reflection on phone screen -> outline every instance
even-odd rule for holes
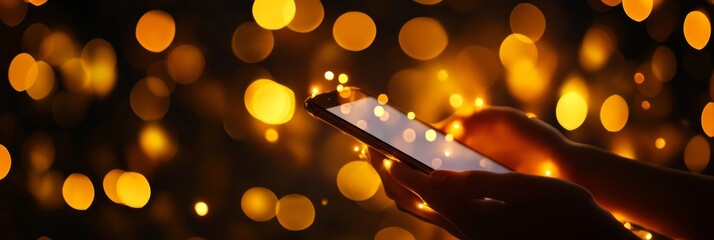
[[[419,121],[410,119],[402,112],[388,105],[380,104],[374,97],[367,97],[352,102],[329,108],[328,111],[363,130],[417,160],[434,169],[459,171],[470,170],[480,170],[501,173],[512,172],[510,170],[472,150],[458,142],[447,140],[444,134],[431,128]]]

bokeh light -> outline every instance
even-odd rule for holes
[[[676,72],[677,68],[677,62],[676,57],[672,51],[672,50],[665,46],[659,46],[653,54],[652,59],[652,72],[656,79],[662,82],[667,82],[671,80],[674,76]]]
[[[4,145],[0,144],[0,180],[1,180],[7,176],[11,168],[12,162],[10,154],[8,150]]]
[[[272,32],[261,27],[254,22],[247,22],[242,24],[234,31],[231,42],[232,51],[236,57],[245,62],[250,63],[255,63],[264,60],[272,52],[274,45],[274,40]]]
[[[391,227],[387,227],[382,229],[375,234],[374,240],[415,240],[415,237],[408,231],[400,227],[392,226]]]
[[[85,45],[81,53],[81,61],[83,69],[86,71],[89,77],[88,82],[92,91],[99,96],[103,97],[109,94],[114,87],[116,80],[116,54],[111,44],[103,39],[93,39]]]
[[[208,215],[207,214],[209,210],[208,205],[204,202],[198,202],[194,205],[194,209],[197,215],[202,217],[206,215]]]
[[[134,208],[141,208],[145,206],[148,202],[151,196],[151,188],[149,183],[145,176],[139,173],[133,172],[124,172],[117,181],[116,187],[117,195],[120,200],[120,202],[129,207]]]
[[[17,91],[24,91],[33,85],[38,75],[38,67],[34,58],[30,55],[26,53],[20,53],[14,57],[10,64],[8,72],[8,78],[13,89]]]
[[[688,142],[684,151],[684,162],[688,169],[692,172],[696,173],[700,173],[706,168],[709,163],[711,154],[711,150],[709,145],[707,139],[700,135],[696,135]]]
[[[600,119],[602,124],[608,132],[617,132],[621,130],[626,124],[628,119],[629,113],[628,107],[625,99],[618,95],[612,95],[605,100],[600,110]]]
[[[174,18],[169,14],[161,10],[151,10],[142,15],[142,16],[138,21],[136,25],[135,34],[137,41],[147,50],[153,52],[161,52],[168,48],[174,39],[176,28]]]
[[[266,130],[264,136],[265,134],[265,139],[269,142],[273,143],[277,142],[279,138],[279,134],[275,129],[271,128],[270,128]]]
[[[692,11],[693,12],[688,13],[684,20],[683,29],[684,35],[687,42],[690,46],[698,50],[703,49],[707,44],[710,38],[711,34],[711,24],[706,14],[702,10]]]
[[[507,86],[510,93],[519,100],[523,102],[528,102],[536,99],[544,94],[547,89],[549,81],[537,67],[532,63],[525,61],[519,61],[519,63],[512,67],[508,73],[507,78]]]
[[[296,3],[292,0],[257,0],[253,2],[252,13],[255,20],[260,27],[270,30],[278,30],[288,25],[292,21],[296,14]]]
[[[655,139],[655,147],[658,149],[662,149],[666,147],[666,140],[664,138],[660,137],[659,137]]]
[[[335,40],[339,46],[347,50],[354,51],[360,51],[365,49],[371,45],[375,38],[377,33],[376,25],[375,24],[371,17],[364,13],[353,11],[345,13],[338,17],[333,26],[332,33]]]
[[[53,69],[50,65],[43,61],[36,61],[37,69],[37,76],[35,82],[26,90],[28,95],[35,100],[39,100],[43,99],[49,95],[53,91],[55,84],[55,77]]]
[[[42,59],[48,63],[53,66],[61,66],[71,59],[78,57],[78,47],[74,40],[66,33],[63,31],[54,31],[42,41],[40,46],[39,55]]]
[[[77,173],[73,173],[65,179],[64,183],[62,187],[62,195],[65,201],[68,205],[74,209],[79,210],[85,210],[89,208],[92,203],[94,199],[94,188],[92,183],[89,178],[85,175]]]
[[[267,124],[271,124],[275,125],[285,123],[292,119],[295,109],[295,96],[292,90],[271,80],[265,79],[259,79],[250,84],[246,90],[244,97],[245,106],[250,114],[257,119]]]
[[[260,187],[255,187],[246,191],[243,195],[241,199],[241,207],[246,216],[254,221],[260,222],[264,222],[269,220],[276,216],[276,205],[278,201],[277,197],[273,192],[266,188]]]
[[[378,174],[370,164],[364,161],[353,161],[344,165],[339,171],[337,177],[337,185],[340,192],[349,199],[357,201],[362,201],[371,197],[375,194],[381,183],[381,181]]]
[[[117,183],[119,179],[125,172],[125,171],[118,169],[113,169],[107,173],[104,177],[102,184],[105,193],[109,199],[113,202],[118,204],[122,204],[121,200],[117,193]]]
[[[517,34],[511,34],[502,41],[499,51],[499,56],[504,67],[513,72],[520,70],[521,69],[516,69],[517,66],[525,64],[535,65],[538,59],[538,49],[532,40],[525,35]]]
[[[60,66],[60,71],[64,85],[71,91],[76,92],[80,92],[85,90],[89,86],[90,80],[90,74],[87,70],[83,65],[81,59],[77,58],[72,58]]]
[[[169,108],[170,103],[169,90],[162,80],[154,77],[148,77],[135,83],[129,95],[129,102],[132,110],[138,117],[146,121],[160,120],[165,115]]]
[[[288,230],[295,231],[301,231],[311,226],[315,218],[315,210],[311,201],[305,196],[298,194],[290,194],[281,198],[276,204],[275,209],[277,218],[281,226]]]
[[[306,33],[312,31],[320,25],[324,17],[324,9],[322,4],[320,0],[295,0],[296,10],[295,15],[291,22],[288,24],[288,28],[294,31],[302,33]]]
[[[157,123],[148,123],[140,130],[138,138],[139,146],[144,153],[150,160],[159,161],[167,160],[172,158],[177,150],[176,143],[169,134],[166,129]]]
[[[168,56],[167,62],[167,68],[170,76],[177,82],[183,84],[189,84],[199,79],[203,73],[205,66],[205,60],[203,55],[197,47],[189,44],[183,44],[172,49]]]
[[[406,22],[399,31],[399,44],[404,53],[415,59],[422,60],[429,60],[438,56],[443,52],[447,45],[449,40],[446,32],[440,22],[432,18],[424,17],[417,17]]]
[[[640,22],[644,20],[649,16],[652,11],[654,5],[653,0],[622,0],[622,6],[624,10],[628,17],[635,21]]]
[[[592,27],[584,35],[579,53],[579,59],[580,63],[585,69],[590,71],[599,70],[608,61],[615,50],[615,40],[611,33],[601,27]]]
[[[545,31],[546,27],[546,18],[538,7],[529,3],[520,3],[513,8],[510,15],[510,27],[512,32],[526,36],[536,43],[539,40]]]
[[[414,0],[414,1],[424,5],[434,5],[439,3],[443,0]]]
[[[23,21],[26,16],[28,9],[28,5],[26,1],[18,0],[3,0],[0,4],[0,20],[5,24],[10,27],[14,27],[18,25]]]
[[[564,128],[571,131],[576,129],[582,125],[586,118],[588,109],[588,105],[585,99],[579,93],[575,92],[568,92],[561,96],[557,103],[555,112],[558,123]]]
[[[56,153],[56,149],[55,144],[52,137],[45,133],[39,132],[34,134],[27,138],[23,144],[23,152],[29,152],[29,158],[30,172],[34,174],[38,174],[47,172],[50,168],[54,162]]]
[[[706,135],[710,137],[714,137],[714,102],[708,102],[705,106],[702,111],[701,118],[701,125],[703,130]]]

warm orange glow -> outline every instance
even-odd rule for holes
[[[335,74],[331,71],[326,71],[324,74],[324,78],[329,81],[333,80],[335,76]]]
[[[277,203],[275,207],[275,210],[278,221],[285,229],[292,231],[301,231],[311,226],[315,218],[315,210],[311,201],[305,196],[298,194],[290,194],[281,198]]]
[[[83,68],[87,73],[89,77],[87,87],[94,93],[101,97],[104,97],[108,95],[114,87],[116,80],[116,54],[111,44],[103,39],[93,39],[84,46],[81,55],[81,61]]]
[[[649,110],[651,107],[651,105],[649,101],[645,100],[646,101],[642,101],[641,106],[643,110]]]
[[[40,6],[46,3],[49,0],[27,0],[27,2],[28,2],[35,6]]]
[[[352,51],[360,51],[365,49],[371,45],[375,38],[377,31],[375,23],[370,16],[361,12],[356,12],[354,11],[345,13],[338,17],[333,26],[332,33],[335,40],[342,48]]]
[[[615,49],[615,39],[609,31],[599,27],[592,27],[585,33],[579,53],[579,60],[581,65],[586,69],[591,71],[598,70],[609,61],[610,57]]]
[[[415,117],[415,113],[413,112],[408,112],[407,114],[407,118],[411,120],[413,120]]]
[[[8,72],[8,78],[13,89],[17,91],[24,91],[32,86],[36,80],[38,76],[38,67],[34,58],[30,55],[26,53],[20,53],[14,57],[10,64]]]
[[[254,22],[247,22],[240,25],[234,32],[232,36],[231,43],[233,54],[242,61],[249,63],[254,63],[262,61],[269,56],[273,49],[274,45],[274,38],[272,32],[261,27]]]
[[[149,123],[143,128],[139,134],[139,145],[142,151],[152,160],[156,160],[161,161],[171,159],[174,155],[177,149],[175,141],[172,139],[163,127],[156,123]]]
[[[711,102],[707,103],[702,111],[701,118],[701,122],[702,128],[706,135],[710,137],[714,137],[714,102]]]
[[[62,195],[65,201],[68,205],[74,209],[79,210],[85,210],[89,208],[93,201],[94,197],[94,188],[92,183],[88,177],[82,174],[76,173],[72,173],[64,182],[62,189]]]
[[[347,74],[343,73],[342,73],[338,75],[338,82],[341,84],[346,84],[348,82],[349,78]]]
[[[295,96],[292,90],[271,80],[265,79],[259,79],[250,84],[246,90],[244,97],[244,102],[247,109],[250,114],[257,119],[267,124],[277,125],[285,123],[292,119],[295,109]]]
[[[428,142],[432,142],[436,140],[437,135],[435,130],[431,129],[430,129],[425,132],[425,138]]]
[[[294,31],[302,33],[306,33],[312,31],[320,25],[323,20],[324,14],[324,9],[322,4],[320,0],[295,0],[296,10],[295,15],[291,22],[288,24],[288,28]]]
[[[585,121],[587,114],[588,105],[586,101],[582,96],[582,95],[576,92],[569,92],[561,96],[556,106],[556,117],[560,125],[567,130],[574,130],[581,126],[584,121]]]
[[[271,128],[270,128],[266,130],[264,135],[265,138],[268,142],[273,143],[277,142],[279,138],[279,134],[278,133],[275,129]]]
[[[684,160],[685,164],[689,170],[695,173],[700,173],[706,168],[709,163],[711,154],[711,150],[709,145],[707,139],[700,135],[696,135],[690,140],[686,146],[684,153]]]
[[[654,5],[653,0],[622,0],[622,5],[624,10],[628,17],[635,21],[640,22],[645,20],[649,16],[652,11]]]
[[[660,137],[658,137],[655,141],[655,147],[658,149],[662,149],[666,146],[666,142],[664,138]]]
[[[296,14],[296,3],[292,0],[257,0],[253,2],[252,10],[252,14],[258,25],[259,25],[263,28],[270,30],[278,30],[288,25],[292,21]]]
[[[408,231],[402,228],[394,226],[390,227],[384,228],[377,232],[374,238],[374,240],[415,240],[415,237]],[[420,1],[425,1],[423,0],[417,0]]]
[[[388,159],[383,159],[383,165],[385,168],[385,169],[389,170],[391,167],[393,163],[392,160]]]
[[[622,0],[602,0],[603,3],[607,5],[612,7],[616,6],[620,4]]]
[[[152,10],[145,13],[137,22],[135,33],[137,41],[146,49],[152,52],[161,52],[167,48],[172,42],[175,36],[176,28],[173,17],[169,14],[160,10]]]
[[[628,119],[629,113],[628,107],[626,102],[621,96],[617,95],[612,95],[606,99],[602,106],[600,110],[600,119],[602,124],[608,132],[617,132],[621,130],[625,125]]]
[[[113,169],[106,174],[103,180],[103,184],[102,185],[105,193],[110,200],[116,203],[121,204],[122,204],[121,200],[117,194],[117,184],[118,180],[121,176],[121,175],[125,173],[123,170],[117,169]]]
[[[636,72],[634,76],[634,80],[636,84],[640,84],[644,83],[645,79],[645,78],[644,74],[640,73],[641,72]]]
[[[424,5],[434,5],[441,2],[443,0],[414,0],[414,1]]]
[[[199,79],[203,73],[205,66],[205,60],[203,55],[199,49],[192,45],[187,44],[183,44],[171,50],[168,56],[167,63],[167,68],[170,76],[177,82],[183,84],[189,84]]]
[[[0,1],[0,20],[8,26],[10,27],[14,27],[20,24],[24,19],[27,13],[28,9],[28,5],[25,1],[19,0],[7,0],[5,1]]]
[[[399,35],[399,44],[401,48],[406,54],[415,59],[422,60],[429,60],[438,56],[446,47],[448,43],[448,36],[440,22],[432,18],[424,17],[417,17],[405,23],[400,30]]]
[[[349,199],[357,201],[362,201],[369,198],[375,194],[381,183],[378,173],[366,161],[353,161],[344,165],[339,171],[337,177],[337,185],[340,192]]]
[[[246,191],[243,195],[241,201],[241,207],[246,216],[254,221],[260,222],[264,222],[269,220],[276,216],[276,205],[278,200],[274,193],[268,189],[261,187],[255,187]]]
[[[671,80],[674,76],[676,72],[677,68],[677,60],[675,55],[672,50],[665,46],[659,46],[653,54],[652,59],[652,72],[655,78],[656,79],[662,82],[667,82]]]
[[[685,38],[688,44],[695,49],[700,50],[704,48],[707,44],[709,40],[711,33],[711,24],[706,14],[701,10],[696,10],[698,11],[693,11],[687,14],[684,21],[683,30]]]
[[[83,65],[81,60],[77,58],[72,58],[61,65],[60,70],[62,77],[63,82],[66,87],[71,91],[78,92],[86,90],[89,85],[90,81],[90,74],[87,69]]]
[[[146,121],[152,121],[161,119],[165,115],[169,108],[170,103],[169,90],[162,80],[154,77],[147,77],[147,78],[140,80],[134,84],[129,96],[129,103],[134,113],[140,118]]]
[[[463,104],[464,101],[462,96],[459,94],[455,93],[450,95],[449,100],[450,105],[454,108],[460,108]]]
[[[520,3],[513,8],[510,15],[510,21],[509,21],[512,32],[524,35],[531,39],[532,41],[537,42],[541,37],[545,31],[546,27],[546,20],[539,8],[532,4],[528,3]]]
[[[510,93],[520,101],[527,102],[535,100],[542,96],[547,90],[549,81],[537,67],[528,61],[519,61],[519,63],[513,66],[508,73],[507,78],[507,86]]]
[[[7,176],[11,168],[12,162],[10,154],[8,150],[4,145],[0,144],[0,180],[1,180]]]
[[[379,94],[377,99],[378,101],[378,103],[383,104],[381,105],[387,104],[388,100],[388,96],[385,94]]]
[[[209,210],[208,205],[204,202],[198,202],[194,205],[194,209],[197,215],[202,217],[206,215],[208,215],[207,214]]]
[[[117,195],[120,200],[124,205],[134,208],[141,208],[145,206],[148,202],[150,198],[151,194],[151,189],[148,181],[142,174],[134,172],[126,172],[121,175],[117,181],[116,192],[117,190]]]
[[[501,61],[504,67],[512,72],[522,71],[517,67],[519,66],[527,65],[534,66],[538,59],[538,49],[532,40],[526,36],[521,34],[511,34],[503,40],[500,46],[499,55]]]
[[[50,65],[43,61],[37,61],[37,77],[33,85],[26,90],[28,95],[35,100],[39,100],[43,99],[49,95],[54,89],[55,83],[55,75],[53,70]]]

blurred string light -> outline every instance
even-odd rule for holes
[[[616,6],[620,4],[622,0],[602,0],[603,3],[611,7],[612,7]]]
[[[305,33],[312,31],[318,27],[323,20],[324,16],[324,9],[322,4],[320,0],[295,0],[296,10],[295,15],[288,25],[288,28],[296,32]]]
[[[655,146],[657,149],[661,149],[665,148],[666,144],[666,140],[663,137],[659,137],[655,139]]]
[[[116,188],[117,195],[121,203],[129,207],[134,208],[141,208],[145,206],[148,202],[150,198],[151,194],[151,188],[149,183],[147,179],[142,174],[134,172],[123,172],[117,181]]]
[[[172,49],[168,56],[166,63],[169,75],[178,83],[183,84],[189,84],[199,79],[203,73],[205,66],[205,60],[203,55],[197,47],[189,44],[182,44]]]
[[[556,118],[559,124],[564,128],[571,131],[576,129],[582,125],[586,118],[588,109],[588,105],[586,101],[580,93],[573,91],[564,94],[560,97],[556,105]]]
[[[265,79],[259,79],[250,84],[246,90],[244,97],[244,102],[247,109],[250,114],[257,119],[267,124],[277,125],[285,123],[292,119],[295,109],[295,96],[292,90],[271,80]]]
[[[324,78],[329,81],[333,80],[335,76],[333,72],[331,71],[326,71],[324,74]]]
[[[449,96],[449,103],[453,108],[457,109],[461,107],[463,105],[464,101],[462,95],[457,93],[454,93]]]
[[[532,4],[528,3],[520,3],[513,8],[511,12],[509,21],[511,30],[514,33],[522,34],[535,42],[539,40],[545,31],[546,27],[546,21],[545,17],[539,8]]]
[[[347,74],[343,73],[342,73],[338,75],[338,82],[341,84],[346,84],[348,82],[349,78]]]
[[[707,166],[709,164],[711,153],[710,147],[707,139],[700,135],[696,135],[688,142],[685,148],[684,153],[684,162],[687,168],[692,172],[697,173],[701,173]]]
[[[677,68],[677,60],[675,55],[669,47],[663,46],[659,46],[654,52],[652,56],[651,64],[652,72],[655,78],[656,79],[662,82],[667,82],[671,80],[674,76],[676,72]]]
[[[169,14],[161,10],[151,10],[142,15],[142,17],[137,21],[135,32],[136,38],[142,47],[151,52],[161,52],[168,48],[175,36],[176,28],[173,17]]]
[[[55,75],[53,70],[50,65],[43,61],[36,61],[37,69],[37,77],[34,83],[26,90],[28,95],[35,100],[40,100],[46,98],[55,88]]]
[[[116,54],[110,43],[103,39],[98,38],[90,41],[85,45],[81,52],[80,59],[82,66],[88,77],[88,81],[85,87],[88,92],[94,93],[101,97],[107,96],[114,87],[117,75],[116,70]]]
[[[170,92],[168,88],[164,83],[164,81],[155,77],[148,77],[135,83],[129,94],[129,102],[132,110],[138,117],[146,121],[152,121],[161,119],[168,111],[170,103]]]
[[[701,118],[701,125],[703,130],[706,135],[710,137],[714,137],[714,102],[708,102],[705,106],[702,111]]]
[[[333,26],[332,33],[335,40],[339,46],[347,50],[354,51],[360,51],[365,49],[371,45],[375,38],[377,33],[376,25],[370,16],[362,12],[352,11],[353,12],[348,12],[341,15],[337,18]]]
[[[65,179],[64,183],[62,187],[62,195],[65,201],[68,205],[74,209],[79,210],[85,210],[89,208],[92,203],[94,199],[94,188],[92,183],[89,178],[85,175],[77,173],[73,173]]]
[[[10,154],[8,150],[4,145],[0,144],[0,180],[4,179],[8,174],[11,168],[12,162]]]
[[[418,60],[429,60],[438,56],[443,52],[447,45],[449,40],[446,32],[440,22],[432,18],[424,17],[418,17],[410,20],[401,27],[398,40],[401,48],[408,56]]]
[[[267,58],[272,51],[274,46],[274,38],[272,32],[260,27],[256,22],[247,22],[240,25],[233,33],[231,41],[231,47],[235,56],[246,63],[254,63],[259,62]]]
[[[296,3],[292,0],[257,0],[253,2],[252,10],[252,14],[258,25],[259,25],[263,28],[270,30],[278,30],[288,25],[292,21],[296,14]]]
[[[154,161],[164,161],[173,158],[177,150],[176,141],[172,138],[164,127],[157,123],[148,123],[140,130],[138,138],[139,146],[148,159]]]
[[[266,130],[264,135],[265,138],[268,142],[273,143],[277,142],[279,138],[279,134],[278,133],[275,129],[271,128],[270,128]]]
[[[24,19],[27,13],[28,9],[28,5],[26,1],[20,0],[3,0],[0,4],[0,20],[5,24],[10,27],[14,27],[20,24]]]
[[[652,11],[654,3],[653,0],[622,0],[622,5],[623,9],[628,17],[637,22],[641,22],[645,20],[649,16]]]
[[[113,169],[107,173],[104,177],[102,184],[105,193],[109,199],[113,202],[119,204],[123,204],[117,193],[117,183],[119,179],[125,172],[125,171],[118,169]]]
[[[241,199],[241,208],[247,217],[254,221],[260,222],[264,222],[269,220],[276,216],[276,205],[278,201],[277,197],[273,192],[266,188],[260,187],[255,187],[246,191],[243,195]]]
[[[612,33],[604,28],[599,26],[592,26],[585,34],[582,41],[582,44],[579,51],[579,59],[581,66],[587,70],[592,71],[601,69],[610,58],[616,48],[616,41]]]
[[[80,59],[78,58],[71,58],[64,63],[60,67],[60,71],[64,85],[72,92],[80,92],[84,90],[89,84],[90,78],[90,73],[84,67]]]
[[[378,174],[369,163],[362,161],[353,161],[344,165],[339,171],[337,177],[337,185],[340,192],[349,199],[357,201],[363,201],[373,196],[379,188],[381,181]]]
[[[690,46],[698,50],[703,49],[707,44],[710,38],[711,32],[711,24],[708,17],[703,10],[696,10],[688,13],[684,20],[683,29],[684,35],[687,42]]]
[[[22,147],[24,152],[29,152],[28,156],[29,160],[29,172],[32,174],[41,174],[47,172],[53,164],[56,152],[55,144],[51,136],[41,132],[39,132],[32,135],[25,140]]]
[[[602,124],[607,131],[612,132],[617,132],[621,130],[626,124],[628,119],[629,113],[628,107],[625,99],[618,95],[612,95],[605,100],[601,107],[600,112],[600,119]]]
[[[315,218],[315,211],[314,206],[308,198],[299,194],[289,194],[280,199],[275,206],[276,217],[281,226],[288,230],[295,231],[301,231],[311,226]]]
[[[34,83],[37,78],[38,74],[38,66],[34,58],[30,54],[24,53],[20,53],[14,57],[10,64],[8,71],[8,78],[13,89],[19,92],[24,91],[31,87]]]
[[[390,226],[392,227],[387,227],[382,229],[375,234],[374,240],[415,240],[415,237],[408,231],[400,227],[394,226]]]
[[[202,217],[206,215],[208,215],[207,214],[209,210],[208,206],[205,202],[199,201],[194,205],[194,209],[197,215]]]

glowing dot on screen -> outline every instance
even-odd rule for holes
[[[315,210],[311,201],[305,196],[298,194],[290,194],[281,198],[277,203],[275,209],[278,222],[286,229],[292,231],[301,231],[311,226],[314,221],[315,215]]]
[[[102,185],[105,193],[110,200],[116,203],[121,204],[121,200],[117,194],[117,182],[119,178],[124,172],[123,170],[117,169],[113,169],[106,174],[103,180],[103,185]]]
[[[335,40],[339,46],[347,50],[354,51],[360,51],[365,49],[371,45],[375,38],[377,33],[376,25],[375,24],[371,17],[364,13],[353,11],[345,13],[338,17],[333,26],[332,33]]]
[[[333,72],[331,71],[326,71],[324,74],[324,78],[329,81],[333,80],[335,76]]]
[[[441,159],[439,158],[433,158],[431,162],[432,168],[437,169],[439,169],[442,165],[443,163]]]
[[[528,3],[520,3],[514,7],[511,13],[509,21],[512,32],[522,34],[528,37],[536,42],[540,39],[544,32],[546,28],[546,21],[545,17],[538,7],[532,4]]]
[[[644,110],[649,110],[651,107],[651,103],[649,101],[645,100],[643,102],[642,100],[641,107]]]
[[[385,111],[382,115],[381,117],[380,115],[380,120],[383,122],[385,122],[389,120],[390,116],[389,112]]]
[[[475,102],[475,106],[481,108],[479,107],[483,107],[485,103],[483,99],[484,98],[482,98],[478,97],[480,98],[476,98],[474,104]]]
[[[408,231],[400,227],[394,226],[390,226],[392,227],[388,227],[384,228],[377,232],[375,236],[374,235],[374,240],[415,240],[415,237]],[[426,0],[417,0],[420,2]],[[424,207],[422,205],[422,207],[420,209]]]
[[[487,168],[489,166],[489,162],[485,159],[481,159],[479,162],[479,166],[483,168]]]
[[[352,105],[348,103],[346,103],[341,105],[340,104],[340,109],[341,113],[346,115],[350,113],[351,111]]]
[[[388,101],[388,96],[385,94],[379,94],[377,99],[379,103],[383,105],[387,103]]]
[[[425,132],[425,139],[430,142],[432,142],[436,140],[437,135],[435,130],[431,129],[430,129]]]
[[[441,54],[448,44],[448,36],[440,22],[432,18],[424,17],[418,17],[410,20],[403,25],[399,32],[398,41],[399,39],[399,44],[404,53],[413,58],[419,60],[429,60],[434,58]]]
[[[279,138],[279,134],[275,129],[271,128],[270,128],[266,130],[264,136],[267,141],[271,143],[277,142]]]
[[[245,92],[244,99],[245,106],[250,114],[257,119],[266,124],[277,125],[285,123],[292,119],[295,109],[295,95],[291,89],[268,79],[259,79],[249,85]]]
[[[306,33],[312,31],[318,27],[323,20],[324,16],[324,8],[320,0],[295,0],[296,10],[295,15],[288,25],[288,28],[294,31],[302,33]]]
[[[711,151],[707,139],[700,135],[696,135],[689,141],[685,148],[684,155],[684,160],[685,164],[690,171],[696,173],[700,173],[706,168],[709,163],[710,155]]]
[[[250,189],[244,193],[241,199],[241,207],[243,211],[247,217],[254,221],[260,222],[264,222],[270,220],[275,216],[276,212],[275,208],[278,200],[274,193],[268,189],[261,187],[255,187]]]
[[[37,79],[38,73],[38,67],[34,58],[30,54],[24,53],[20,53],[14,57],[9,66],[8,74],[8,78],[13,89],[19,92],[24,91],[31,87]]]
[[[122,203],[127,206],[134,208],[140,208],[144,207],[149,200],[151,195],[151,190],[150,185],[148,181],[142,174],[134,172],[124,172],[117,181],[117,194]]]
[[[375,106],[373,111],[375,116],[379,117],[383,117],[382,116],[385,112],[384,108],[381,106]]]
[[[444,154],[444,156],[449,157],[451,154],[451,152],[449,151],[445,151]]]
[[[374,169],[367,161],[353,161],[344,165],[339,171],[337,177],[337,185],[340,192],[349,199],[357,201],[363,201],[373,196],[377,191],[381,183],[378,173]]]
[[[645,79],[645,78],[644,74],[643,74],[639,72],[636,72],[634,76],[634,80],[636,84],[640,84],[644,83]]]
[[[408,128],[404,130],[402,136],[405,142],[406,141],[408,143],[412,143],[416,138],[416,134],[414,130],[410,128]]]
[[[645,237],[646,240],[648,240],[652,239],[653,235],[649,232],[646,232]]]
[[[367,122],[363,120],[358,120],[356,125],[361,129],[366,130],[368,126],[367,127]]]
[[[711,24],[706,14],[700,10],[696,10],[698,11],[693,11],[687,14],[684,21],[683,28],[684,35],[687,42],[690,46],[698,50],[703,49],[707,44],[710,38],[711,32]]]
[[[441,81],[446,81],[449,77],[449,75],[447,71],[442,69],[437,72],[437,79]]]
[[[450,105],[454,108],[458,108],[462,106],[463,104],[463,97],[459,94],[458,94],[455,93],[450,95],[449,100]]]
[[[453,134],[446,134],[445,137],[445,141],[450,142],[451,142],[455,139],[454,138]]]
[[[343,73],[342,73],[338,75],[338,80],[340,84],[345,84],[347,83],[349,78],[347,74]]]
[[[152,10],[145,13],[139,20],[136,26],[135,33],[137,41],[146,49],[152,52],[160,52],[166,49],[170,45],[174,38],[176,29],[173,17],[169,14],[160,10]]]
[[[336,89],[338,92],[342,92],[344,90],[344,86],[341,84],[339,84],[336,88]]]
[[[714,102],[710,102],[705,105],[705,106],[703,110],[702,109],[701,122],[702,128],[706,135],[710,137],[714,137]]]
[[[608,132],[616,132],[621,130],[625,125],[628,119],[629,114],[628,107],[626,102],[621,96],[617,95],[613,95],[608,97],[602,105],[600,112],[600,119],[602,124]]]
[[[74,209],[79,210],[85,210],[89,208],[93,201],[94,197],[94,188],[92,183],[89,178],[85,175],[77,173],[74,173],[66,178],[62,187],[62,195],[65,201],[68,205]]]
[[[204,202],[197,202],[194,207],[195,211],[198,216],[204,216],[208,213],[209,209],[207,204]]]
[[[407,118],[411,120],[413,120],[415,117],[415,113],[413,112],[408,112],[407,114]]]
[[[658,149],[662,149],[666,146],[666,142],[664,138],[660,137],[658,137],[655,141],[655,147]]]
[[[0,180],[1,180],[7,176],[10,170],[11,166],[11,157],[8,150],[4,145],[0,144]]]
[[[586,120],[588,106],[586,101],[579,93],[575,92],[569,92],[561,96],[557,103],[556,108],[556,118],[560,125],[567,130],[575,130]]]
[[[644,20],[649,16],[652,11],[653,5],[654,5],[653,0],[622,0],[622,5],[624,10],[628,17],[635,21],[640,22]]]
[[[266,29],[271,30],[278,30],[288,25],[293,19],[296,13],[296,3],[292,0],[256,0],[252,7],[252,14],[257,24]]]

